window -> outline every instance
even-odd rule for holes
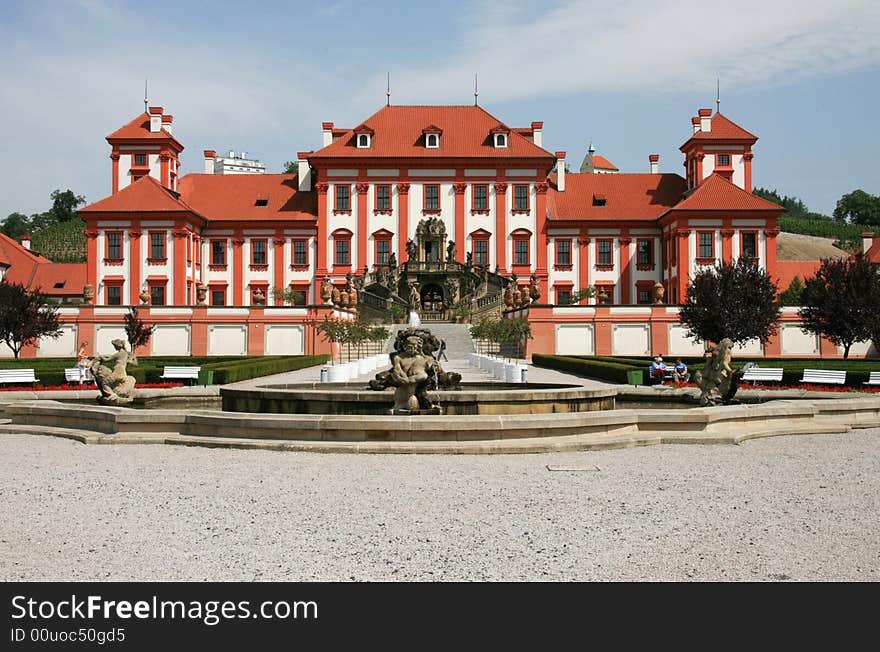
[[[211,240],[211,265],[218,266],[226,266],[226,240]]]
[[[757,233],[751,232],[745,232],[741,234],[741,257],[753,259],[757,257]]]
[[[514,240],[514,265],[529,265],[529,240],[525,238],[518,238]]]
[[[357,148],[369,148],[370,144],[370,137],[366,134],[359,134],[357,140]]]
[[[122,260],[122,234],[118,232],[108,232],[106,235],[107,239],[106,248],[106,257],[110,260]]]
[[[439,136],[435,134],[428,134],[426,137],[426,148],[439,148]]]
[[[307,240],[293,240],[293,266],[309,266],[308,257]]]
[[[529,210],[529,187],[525,185],[518,185],[514,187],[514,206],[512,210],[526,212]]]
[[[222,289],[215,289],[211,288],[211,305],[216,306],[220,306],[225,305],[225,298],[226,292]]]
[[[640,304],[651,304],[651,296],[650,290],[644,289],[638,289],[638,295],[637,302]]]
[[[608,239],[597,240],[597,265],[600,266],[613,267],[612,244],[612,240]]]
[[[151,304],[155,306],[160,306],[165,305],[165,284],[151,284],[150,287]]]
[[[121,305],[122,303],[121,299],[122,291],[122,287],[119,285],[108,285],[106,288],[106,305]]]
[[[165,232],[150,232],[150,259],[157,260],[163,260],[166,258],[165,251]]]
[[[571,266],[571,239],[555,239],[556,257],[555,264],[558,266]]]
[[[495,148],[507,148],[507,138],[505,134],[500,133],[495,135]]]
[[[717,163],[719,167],[730,167],[730,155],[726,154],[717,154]]]
[[[425,185],[424,210],[429,211],[439,211],[439,185]]]
[[[475,211],[488,211],[488,185],[473,185],[472,210]]]
[[[335,210],[347,212],[351,210],[350,195],[350,186],[346,185],[335,185]]]
[[[714,258],[714,233],[708,232],[700,232],[698,235],[699,241],[698,258],[705,259],[710,259]]]
[[[567,287],[563,289],[560,288],[556,289],[556,305],[570,305],[572,296],[571,287]]]
[[[267,265],[267,240],[261,239],[251,241],[251,265]]]
[[[375,209],[381,211],[391,211],[391,185],[377,185],[376,188],[375,205]]]
[[[390,245],[390,241],[386,239],[382,239],[380,240],[376,240],[376,264],[381,265],[389,265]]]
[[[147,165],[147,154],[134,154],[134,165],[140,167]]]
[[[335,265],[346,266],[350,265],[350,240],[335,240],[335,256],[334,263]]]
[[[488,240],[484,239],[474,240],[473,256],[475,265],[484,266],[488,265]]]
[[[637,269],[653,269],[654,265],[654,244],[653,240],[647,239],[637,239]]]
[[[260,207],[264,207],[268,206],[269,201],[268,198],[257,198],[255,202],[255,206]]]

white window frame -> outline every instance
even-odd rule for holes
[[[426,134],[426,148],[437,149],[440,147],[440,136],[437,134]],[[433,139],[434,144],[431,144]]]
[[[502,133],[495,133],[495,140],[494,144],[495,148],[508,148],[508,139],[506,134]]]
[[[356,139],[357,147],[358,148],[366,149],[371,147],[371,138],[369,134],[358,134]],[[362,143],[362,139],[366,139],[365,144],[360,144]]]

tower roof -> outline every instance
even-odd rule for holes
[[[748,141],[753,144],[759,138],[744,129],[722,114],[717,112],[710,119],[711,131],[697,131],[681,146],[680,150],[684,151],[691,142],[695,141],[724,140],[731,140]]]
[[[746,191],[718,174],[712,173],[692,192],[684,199],[674,206],[674,210],[755,210],[783,212],[784,208],[770,201]]]
[[[106,140],[111,143],[123,141],[140,141],[144,140],[157,141],[169,141],[174,144],[179,151],[184,150],[183,145],[179,143],[173,135],[167,131],[164,127],[157,132],[150,132],[150,113],[143,112],[128,123],[107,136]]]
[[[134,211],[147,212],[179,212],[183,211],[196,212],[186,203],[180,199],[180,195],[164,187],[155,179],[149,175],[145,175],[111,196],[96,202],[80,210],[79,213],[124,212]]]

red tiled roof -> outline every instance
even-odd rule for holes
[[[748,192],[717,174],[712,174],[707,178],[685,199],[673,207],[677,210],[752,210],[775,211],[781,214],[785,210],[781,206]]]
[[[190,207],[152,177],[147,174],[115,194],[92,204],[80,210],[81,213],[102,212],[118,212],[135,211],[144,212],[193,211]]]
[[[686,189],[686,181],[677,174],[611,174],[566,173],[564,193],[556,191],[556,175],[552,175],[548,201],[548,213],[551,220],[655,220],[678,202]],[[593,206],[594,196],[605,195],[606,206]]]
[[[880,237],[875,236],[873,240],[872,245],[867,251],[865,255],[868,260],[875,263],[880,263]]]
[[[711,128],[711,132],[696,132],[686,141],[682,148],[693,140],[748,140],[754,142],[759,138],[741,127],[722,114],[717,113],[710,118]]]
[[[600,155],[595,155],[595,153],[592,157],[593,164],[595,169],[610,170],[620,170],[606,158]]]
[[[317,217],[317,197],[315,191],[299,193],[297,175],[280,174],[226,175],[190,174],[180,178],[179,187],[182,198],[195,211],[208,220],[256,221],[265,220],[303,220],[314,221]],[[257,206],[257,199],[268,201],[266,206]]]
[[[4,261],[9,267],[4,277],[7,282],[20,284],[32,289],[40,288],[43,293],[54,296],[74,295],[81,296],[86,277],[86,263],[54,263],[46,258],[28,250],[11,238],[0,232],[0,261]],[[55,283],[64,283],[63,287],[55,288]]]
[[[555,158],[551,153],[536,145],[515,130],[511,130],[507,148],[494,148],[490,132],[501,125],[498,120],[479,106],[386,106],[362,123],[375,131],[370,148],[356,148],[353,130],[348,130],[338,140],[310,155],[310,159],[337,156],[362,158],[385,157],[414,157],[438,159],[453,157],[513,158],[518,157],[545,158],[550,166]],[[442,129],[441,145],[436,149],[429,149],[424,146],[423,130],[431,125]]]
[[[184,147],[167,131],[163,128],[158,132],[154,133],[150,131],[150,115],[145,111],[125,125],[106,137],[107,140],[111,142],[117,140],[161,140],[166,141],[170,139],[179,146],[181,151]]]

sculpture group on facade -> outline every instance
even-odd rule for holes
[[[408,328],[398,332],[391,355],[391,369],[379,373],[369,384],[370,390],[381,391],[391,387],[395,388],[392,414],[404,415],[419,414],[440,414],[440,408],[428,395],[429,391],[441,388],[458,390],[462,375],[454,372],[446,372],[437,360],[434,353],[440,349],[440,341],[426,328]]]

